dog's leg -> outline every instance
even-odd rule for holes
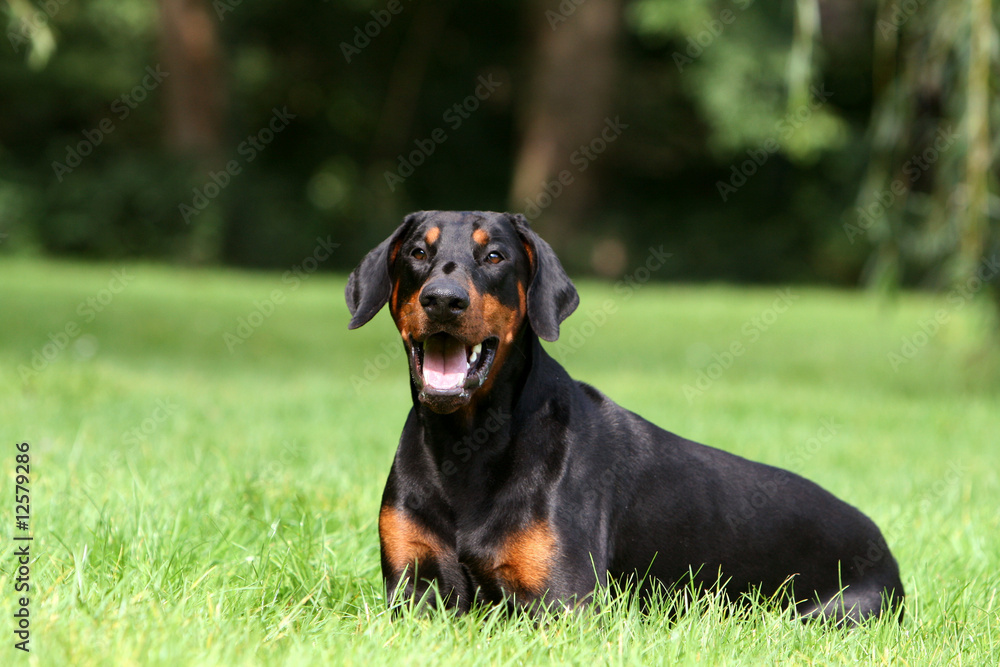
[[[850,626],[857,625],[891,610],[901,623],[903,611],[900,599],[892,597],[882,586],[864,586],[853,585],[847,589],[829,597],[824,602],[802,602],[796,608],[796,614],[804,620],[817,619],[828,619],[838,626]]]
[[[423,527],[405,511],[386,505],[380,512],[379,527],[383,577],[390,604],[397,602],[414,602],[435,608],[441,605],[467,612],[472,602],[467,579],[452,549],[447,546],[443,540]]]

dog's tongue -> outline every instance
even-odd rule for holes
[[[459,386],[465,378],[467,367],[465,346],[456,338],[446,335],[436,335],[427,339],[424,344],[423,373],[425,384],[436,389],[449,389]]]

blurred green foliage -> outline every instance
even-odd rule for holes
[[[0,52],[0,233],[8,235],[0,250],[98,257],[136,256],[286,268],[312,253],[318,235],[342,244],[324,268],[350,267],[411,209],[506,209],[520,132],[519,111],[528,101],[536,41],[558,27],[545,17],[559,2],[401,2],[391,18],[382,0],[206,2],[223,46],[227,109],[221,161],[238,160],[241,168],[189,225],[179,210],[219,182],[219,169],[168,150],[165,144],[163,90],[157,86],[132,107],[128,96],[161,61],[156,4],[138,0],[7,0],[5,11],[6,42]],[[574,221],[577,241],[559,250],[574,271],[590,270],[592,249],[608,238],[623,245],[633,263],[653,244],[671,248],[676,259],[658,278],[855,283],[864,273],[872,249],[894,276],[914,284],[935,278],[958,244],[925,251],[942,229],[964,228],[962,219],[930,214],[965,184],[967,140],[928,170],[910,196],[855,236],[856,208],[895,178],[903,145],[929,122],[962,125],[969,92],[961,73],[969,60],[969,9],[965,1],[929,0],[886,33],[877,27],[895,5],[835,0],[634,0],[625,3],[612,111],[629,129],[594,165],[600,189],[586,218]],[[987,21],[990,99],[988,179],[978,251],[987,257],[997,244],[996,31]],[[285,107],[296,119],[249,163],[237,148]],[[448,135],[400,186],[389,188],[385,175],[439,128]],[[503,82],[458,128],[446,121],[447,110],[472,94],[481,75]],[[939,108],[927,112],[916,93],[930,72],[940,80]],[[66,163],[95,143],[68,173],[53,164]],[[114,127],[93,142],[104,122]]]
[[[873,111],[871,131],[873,157],[854,209],[854,233],[868,234],[876,249],[866,273],[872,282],[893,286],[901,282],[962,283],[984,274],[996,286],[998,273],[990,268],[1000,250],[1000,208],[998,170],[1000,163],[1000,35],[1000,5],[990,10],[990,1],[948,1],[929,2],[918,12],[907,11],[908,5],[897,3],[882,7],[876,21],[876,85],[882,90]]]

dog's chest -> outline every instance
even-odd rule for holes
[[[494,529],[469,531],[459,534],[457,556],[460,563],[469,573],[476,584],[488,592],[527,595],[538,595],[547,588],[559,553],[558,540],[554,529],[547,521],[533,521],[521,529],[504,533]]]

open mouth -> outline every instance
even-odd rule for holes
[[[469,345],[457,338],[446,333],[437,333],[420,342],[410,339],[411,371],[415,382],[420,391],[420,399],[434,408],[436,403],[439,407],[454,409],[468,400],[472,393],[485,382],[495,357],[500,338],[492,337],[473,345]]]

